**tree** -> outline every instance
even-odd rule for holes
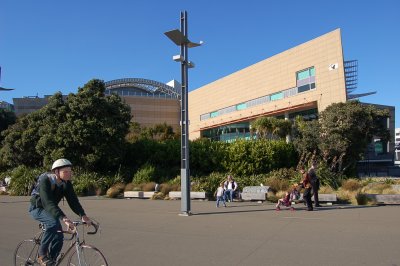
[[[16,121],[16,117],[14,112],[3,109],[0,108],[0,142],[1,142],[3,138],[2,139],[1,133],[11,125],[15,123]]]
[[[356,101],[351,101],[344,103],[335,103],[329,106],[320,113],[318,121],[313,121],[305,122],[300,120],[296,122],[296,129],[297,133],[294,143],[299,153],[304,157],[306,153],[312,153],[318,157],[326,163],[332,171],[340,173],[345,172],[349,174],[354,172],[357,161],[361,159],[366,148],[374,136],[378,136],[384,140],[388,140],[390,135],[381,120],[386,119],[389,115],[387,110],[378,109],[372,105],[366,105]]]
[[[291,126],[291,121],[282,119],[280,119],[273,117],[261,117],[251,122],[251,127],[252,131],[254,131],[258,134],[259,138],[270,139],[276,139],[283,138],[287,135],[290,134],[292,125]]]
[[[29,114],[12,127],[6,131],[4,145],[0,151],[0,158],[7,166],[15,166],[21,164],[32,166],[42,165],[49,166],[56,158],[65,157],[69,159],[76,165],[89,169],[108,170],[118,167],[124,155],[125,136],[128,131],[130,118],[130,107],[123,103],[118,95],[105,96],[105,86],[103,81],[97,80],[92,80],[79,89],[77,94],[69,94],[66,101],[60,92],[51,97],[47,105],[36,112]],[[13,155],[17,159],[12,159]]]

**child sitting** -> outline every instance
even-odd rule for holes
[[[276,205],[276,210],[278,211],[280,210],[280,206],[283,205],[287,207],[290,207],[291,203],[291,199],[290,195],[291,195],[290,191],[288,191],[286,192],[284,197],[280,199],[278,199],[278,203]]]
[[[284,197],[283,198],[278,200],[278,202],[276,206],[276,210],[278,211],[280,210],[280,206],[283,205],[287,207],[290,207],[291,210],[295,210],[293,209],[295,208],[291,207],[291,202],[299,199],[300,195],[299,191],[297,189],[297,184],[294,184],[291,190],[286,192]]]

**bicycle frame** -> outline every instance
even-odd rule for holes
[[[76,226],[86,224],[83,222],[77,221],[73,222],[73,223],[75,227],[73,231],[63,231],[64,234],[72,234],[71,238],[67,239],[67,241],[70,240],[75,239],[73,243],[71,243],[67,250],[66,249],[65,253],[60,253],[56,261],[56,266],[60,265],[60,264],[67,256],[73,249],[75,247],[79,262],[81,261],[79,249],[79,247],[85,244],[85,240],[80,241],[79,237],[79,233]],[[96,230],[92,232],[88,232],[88,234],[94,234],[98,231],[98,226],[94,224],[92,224],[95,229]]]
[[[73,265],[87,265],[87,259],[86,255],[88,250],[94,251],[95,257],[89,256],[90,260],[94,258],[99,260],[95,262],[95,266],[96,264],[103,265],[107,266],[108,264],[103,254],[96,247],[89,245],[85,244],[84,234],[86,229],[82,228],[82,239],[80,238],[79,233],[77,226],[86,224],[84,222],[78,221],[73,222],[74,228],[72,231],[59,231],[59,233],[67,234],[71,234],[71,237],[66,239],[64,237],[64,241],[72,241],[68,248],[64,249],[64,253],[60,253],[56,259],[55,265],[59,265],[63,262],[66,257],[68,257],[68,263],[70,263],[72,258],[73,262],[74,261]],[[36,234],[32,239],[23,240],[23,241],[19,243],[14,253],[14,265],[21,265],[18,263],[23,262],[23,265],[34,265],[37,263],[38,253],[39,252],[38,247],[40,246],[41,240],[46,229],[44,225],[41,222],[38,227],[42,230]],[[100,225],[93,223],[92,224],[94,231],[88,231],[87,234],[96,234]],[[19,256],[19,251],[22,246],[21,253],[26,255]],[[27,249],[25,248],[33,244],[33,248],[31,246]],[[16,258],[23,258],[23,260],[18,259]],[[23,249],[27,250],[24,253]],[[93,254],[90,251],[89,254]]]

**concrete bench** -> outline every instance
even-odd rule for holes
[[[252,201],[250,200],[265,201],[266,199],[266,195],[269,189],[269,186],[246,186],[248,187],[244,187],[243,190],[240,195],[242,200],[247,200]]]
[[[124,194],[124,198],[142,198],[140,199],[151,198],[154,194],[155,192],[153,191],[125,191]]]
[[[335,194],[318,194],[318,196],[319,202],[323,202],[329,204],[327,205],[331,205],[335,202],[337,202],[337,195]],[[299,200],[293,201],[292,200],[292,204],[295,204],[300,202],[304,202],[303,195],[301,195]],[[314,197],[312,195],[312,201],[314,201]]]
[[[400,194],[366,194],[369,200],[375,201],[379,203],[390,204],[400,204]]]
[[[190,193],[190,198],[193,199],[206,199],[206,192],[202,192],[192,191]],[[181,191],[170,191],[169,194],[169,198],[181,198]]]

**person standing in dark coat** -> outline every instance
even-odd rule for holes
[[[302,179],[301,184],[304,189],[303,198],[305,200],[307,207],[307,211],[313,211],[313,206],[311,200],[311,192],[312,188],[309,175],[307,171],[306,172],[304,168],[303,167],[300,171],[302,175]]]
[[[316,174],[316,164],[314,161],[308,171],[308,175],[309,175],[312,188],[314,196],[314,203],[315,207],[321,207],[320,203],[319,205],[318,191],[320,188],[320,182],[318,177]]]

